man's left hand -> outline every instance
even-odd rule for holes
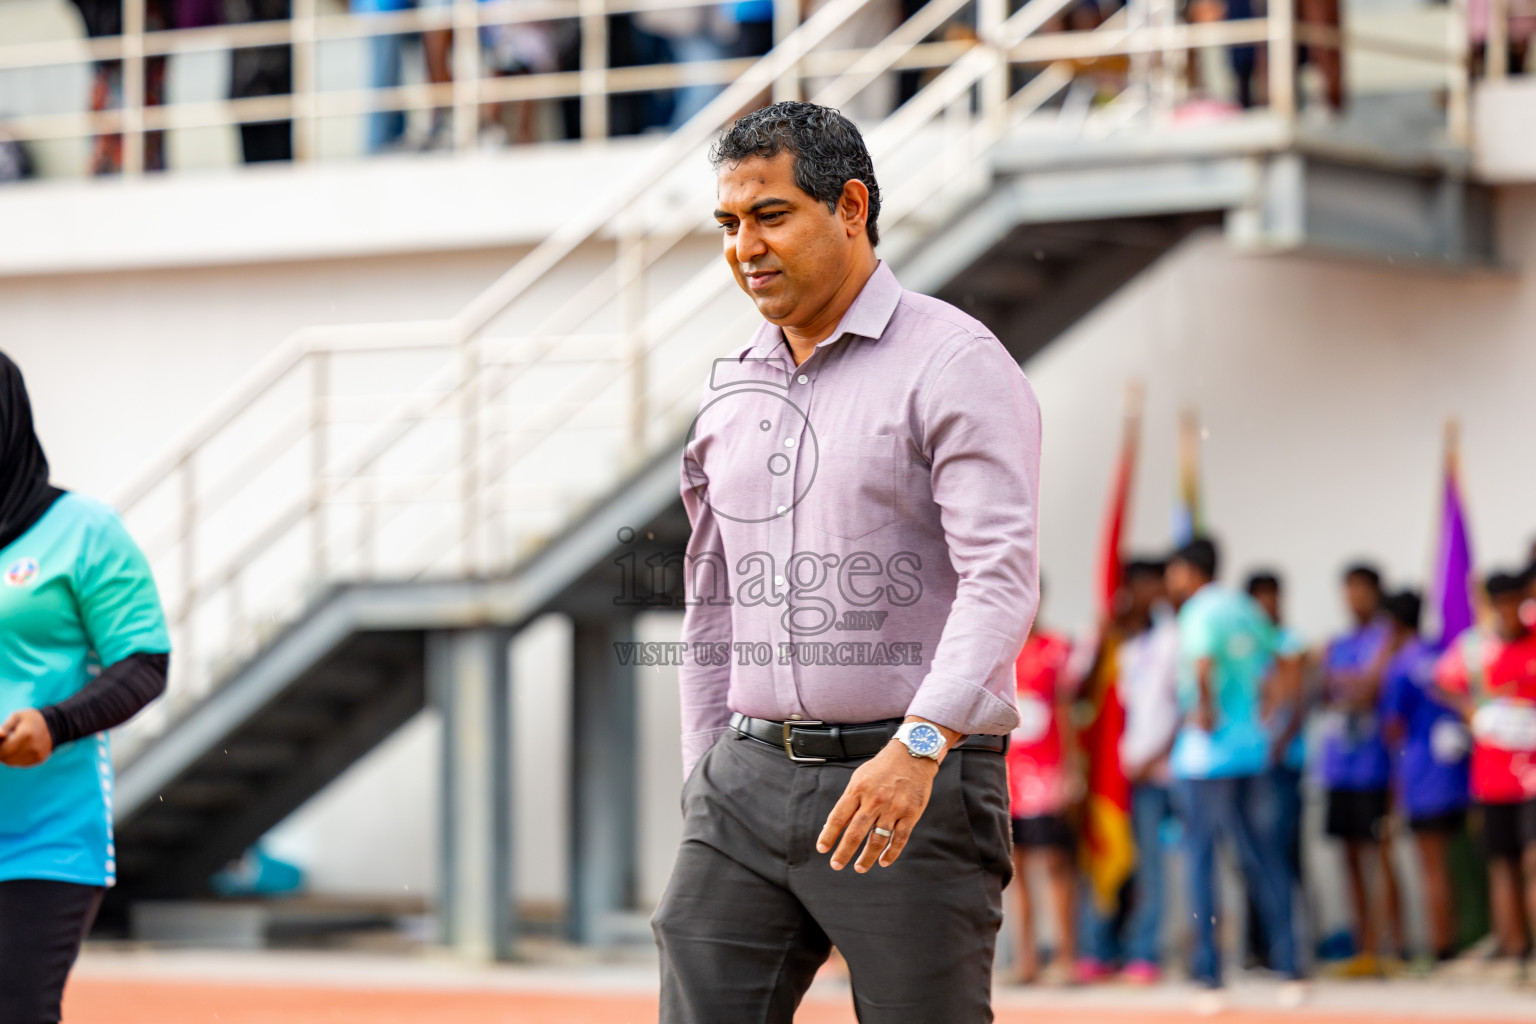
[[[24,709],[13,713],[0,727],[0,764],[12,767],[28,767],[38,765],[47,760],[53,749],[51,733],[41,713],[35,709]]]
[[[897,860],[928,803],[939,762],[927,757],[913,757],[903,743],[893,739],[882,751],[855,771],[841,798],[833,808],[816,843],[819,854],[832,851],[831,868],[841,870],[853,858],[861,843],[868,841],[853,868],[861,874],[877,863],[888,867]],[[959,741],[961,735],[941,726],[946,741],[945,754]],[[892,832],[889,838],[871,832],[876,826]]]

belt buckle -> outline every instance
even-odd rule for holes
[[[825,725],[825,722],[814,720],[796,720],[782,722],[782,744],[789,759],[794,762],[801,763],[824,763],[829,759],[820,757],[802,757],[797,755],[792,748],[791,734],[793,727]]]

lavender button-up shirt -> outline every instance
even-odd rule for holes
[[[916,715],[964,733],[1006,734],[1018,724],[1013,667],[1038,607],[1037,506],[1041,427],[1037,399],[1018,365],[985,326],[944,302],[904,290],[882,261],[832,334],[797,368],[780,330],[765,321],[751,343],[714,363],[683,458],[681,493],[693,529],[684,560],[685,607],[681,677],[684,776],[726,727],[731,711],[774,720],[801,719],[846,724]]]

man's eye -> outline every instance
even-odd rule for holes
[[[716,226],[727,234],[734,234],[737,226],[736,222],[718,222]]]
[[[768,222],[772,222],[781,217],[783,213],[779,212],[772,212],[761,214],[759,219]]]

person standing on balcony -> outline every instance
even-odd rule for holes
[[[978,1024],[989,1020],[993,961],[1010,861],[1006,735],[1018,725],[1013,668],[1038,604],[1037,507],[1040,428],[1039,405],[1016,361],[984,325],[943,302],[904,290],[878,254],[880,193],[868,151],[856,126],[835,109],[786,101],[747,114],[725,131],[712,152],[725,260],[765,320],[749,342],[715,363],[684,453],[681,493],[693,529],[686,556],[682,669],[684,830],[672,877],[651,921],[660,951],[661,1019],[665,1024],[790,1023],[799,1001],[834,944],[846,960],[858,1016],[866,1024]]]
[[[0,352],[0,647],[0,1024],[53,1024],[58,1021],[65,980],[115,871],[111,807],[112,765],[106,730],[127,720],[164,690],[170,645],[165,620],[148,564],[114,512],[100,503],[50,486],[48,464],[34,431],[30,404],[21,372]]]

